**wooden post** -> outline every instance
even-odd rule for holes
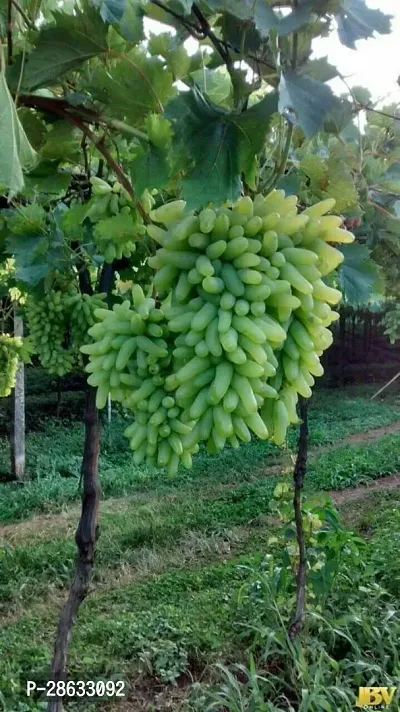
[[[12,412],[11,435],[11,470],[12,474],[17,480],[22,482],[25,477],[25,390],[24,363],[20,360],[16,375],[15,387],[12,396]],[[23,320],[16,312],[17,307],[14,305],[14,336],[19,337],[23,337]]]
[[[110,394],[108,394],[107,403],[107,420],[109,425],[111,424],[112,416],[112,405],[111,398]]]

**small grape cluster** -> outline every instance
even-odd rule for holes
[[[400,305],[396,304],[393,309],[391,309],[385,313],[384,318],[383,316],[382,324],[385,328],[384,334],[388,336],[391,344],[394,344],[400,337]]]
[[[83,294],[79,291],[66,298],[66,306],[69,316],[69,325],[71,348],[79,351],[80,346],[84,343],[87,338],[88,329],[94,325],[96,321],[94,314],[94,309],[104,307],[107,293],[94,293],[93,295]]]
[[[111,185],[97,176],[91,178],[93,196],[86,214],[95,224],[93,231],[93,236],[99,250],[107,263],[112,263],[115,259],[128,258],[136,251],[135,239],[139,236],[143,236],[147,233],[143,221],[127,192],[117,180]],[[152,196],[147,192],[142,197],[142,201],[145,205],[145,210],[150,211],[154,203]]]
[[[15,380],[19,362],[29,360],[29,350],[21,337],[15,337],[2,333],[0,336],[0,397],[7,397],[11,392],[15,385]]]
[[[40,296],[30,296],[26,305],[26,317],[32,345],[43,367],[53,374],[61,377],[72,370],[77,364],[80,357],[79,348],[87,338],[87,329],[94,324],[94,310],[100,306],[104,306],[105,294],[81,295],[73,285],[64,290],[55,288]]]
[[[155,435],[146,435],[155,420],[164,424],[169,411],[164,390],[174,402],[172,409],[179,409],[179,422],[191,431],[179,434],[182,452],[191,454],[201,441],[205,441],[209,452],[219,452],[228,441],[234,447],[251,438],[251,432],[261,439],[272,438],[278,445],[284,442],[289,424],[298,421],[296,409],[299,394],[309,398],[315,378],[323,373],[320,357],[333,341],[329,326],[339,316],[332,308],[341,298],[340,292],[326,284],[323,277],[334,271],[343,259],[343,253],[328,243],[350,243],[355,237],[341,226],[342,218],[326,214],[335,206],[332,199],[325,200],[297,214],[297,198],[277,189],[266,196],[242,197],[234,204],[206,208],[198,214],[187,212],[183,201],[168,203],[150,212],[153,224],[148,226],[148,234],[161,246],[148,262],[156,271],[152,285],[162,303],[163,335],[157,336],[150,331],[139,332],[143,343],[138,347],[137,317],[132,315],[129,302],[118,306],[89,332],[97,342],[87,348],[92,357],[98,347],[103,360],[89,366],[93,371],[92,384],[101,387],[99,405],[104,405],[108,392],[127,407],[133,407],[137,420],[132,428],[140,425],[141,455],[153,464],[162,465],[167,458],[152,454]],[[123,366],[128,368],[123,394],[115,393],[117,364],[121,351],[126,348],[136,355]],[[151,355],[149,341],[161,349],[159,356],[160,374],[149,374],[143,384],[137,381],[146,376],[143,354]],[[148,420],[148,401],[158,388],[163,394],[159,404]],[[115,331],[125,309],[124,332]],[[166,453],[177,453],[167,437]],[[143,407],[144,417],[135,411],[139,402]],[[174,471],[178,462],[175,458],[169,470]],[[135,448],[138,442],[134,437],[131,443]]]

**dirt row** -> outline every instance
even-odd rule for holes
[[[0,543],[15,545],[31,536],[40,539],[47,539],[53,536],[66,535],[73,535],[80,509],[80,504],[76,503],[60,512],[52,514],[40,514],[23,521],[4,525],[0,525]],[[392,434],[400,431],[400,420],[389,425],[354,434],[330,444],[310,449],[310,456],[314,457],[347,444],[354,445],[373,442],[386,435]],[[400,475],[395,475],[382,478],[368,485],[362,485],[341,491],[333,491],[329,493],[338,505],[364,496],[373,491],[379,491],[383,489],[392,489],[400,486]],[[291,457],[283,457],[271,464],[256,471],[253,480],[270,475],[283,474],[290,472],[293,466]],[[103,502],[101,507],[102,513],[112,513],[125,509],[126,503],[134,499],[139,502],[148,501],[149,495],[140,494],[122,498],[111,498]],[[207,498],[215,496],[217,492],[228,489],[235,489],[236,484],[230,483],[210,488],[207,493]],[[178,501],[182,495],[178,493],[162,495],[163,500]]]

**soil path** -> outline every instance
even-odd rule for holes
[[[53,536],[72,535],[75,530],[81,503],[77,502],[57,513],[35,515],[29,519],[14,523],[0,525],[0,543],[5,541],[9,544],[14,545],[26,540],[31,536],[35,539],[47,539]],[[310,456],[314,457],[347,444],[354,445],[372,442],[386,435],[400,432],[400,420],[388,425],[353,434],[328,445],[316,447],[310,450]],[[370,485],[347,489],[343,491],[334,491],[330,493],[337,504],[363,496],[362,492],[396,487],[400,485],[396,476],[382,478]],[[122,511],[126,508],[126,503],[134,498],[136,502],[141,503],[147,502],[154,497],[148,494],[139,493],[122,498],[111,498],[102,502],[101,509],[102,513]],[[284,474],[291,471],[293,467],[292,459],[288,456],[280,458],[270,465],[261,467],[255,471],[252,481],[269,475]],[[208,488],[207,499],[226,489],[233,489],[243,483],[225,483]],[[159,494],[158,497],[173,502],[182,498],[182,493]]]
[[[399,488],[400,488],[400,473],[397,474],[381,478],[367,485],[361,485],[353,488],[349,488],[341,491],[330,491],[329,494],[336,504],[340,506],[344,504],[364,497],[372,493]]]

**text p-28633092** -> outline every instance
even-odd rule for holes
[[[28,697],[42,693],[47,697],[98,697],[102,698],[107,697],[117,697],[122,698],[126,696],[127,692],[127,685],[125,681],[119,680],[106,680],[86,681],[81,680],[75,681],[49,681],[43,685],[39,685],[34,681],[28,680],[26,683],[26,692]]]

